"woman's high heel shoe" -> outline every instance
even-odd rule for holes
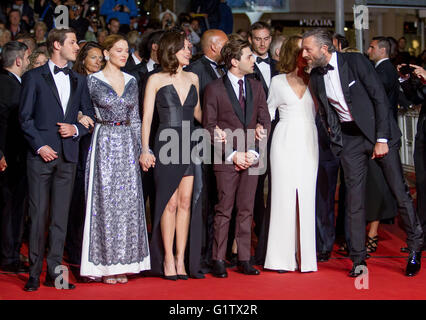
[[[163,275],[163,277],[162,275],[163,279],[168,280],[176,281],[178,280],[178,276],[176,275],[169,276]]]
[[[188,280],[188,275],[179,275],[178,273],[177,278],[177,279],[182,280]]]
[[[376,252],[378,245],[378,235],[377,235],[373,237],[372,238],[368,236],[367,237],[366,249],[367,253],[371,253]]]

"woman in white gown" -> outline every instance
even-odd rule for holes
[[[268,104],[271,119],[275,118],[275,112],[278,107],[280,118],[272,137],[270,156],[271,170],[271,213],[266,257],[264,267],[278,272],[293,271],[297,270],[299,265],[301,272],[317,271],[315,233],[315,206],[316,184],[318,164],[318,145],[317,130],[315,122],[315,106],[307,85],[308,77],[304,68],[306,64],[301,56],[301,47],[302,37],[293,35],[282,47],[278,67],[281,74],[273,77],[269,91]],[[300,260],[298,265],[296,257],[297,250],[300,252]]]

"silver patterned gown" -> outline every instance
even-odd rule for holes
[[[88,87],[96,114],[97,119],[89,152],[86,171],[86,212],[82,250],[81,275],[95,278],[110,275],[128,273],[137,273],[141,271],[150,269],[150,259],[144,208],[141,173],[138,159],[141,152],[141,123],[139,115],[138,90],[136,79],[124,72],[125,86],[124,91],[121,97],[114,91],[101,71],[88,77]]]

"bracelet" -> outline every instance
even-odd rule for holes
[[[142,146],[142,152],[143,154],[146,153],[144,154],[148,153],[152,155],[154,155],[153,151],[149,148],[147,149],[149,150],[145,150],[148,148],[143,148]]]

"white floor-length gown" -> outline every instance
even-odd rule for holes
[[[315,106],[308,88],[300,99],[293,90],[287,80],[286,74],[281,74],[273,77],[269,91],[268,106],[272,120],[278,107],[279,111],[279,121],[276,126],[272,138],[270,155],[271,171],[271,213],[266,257],[264,267],[267,269],[293,271],[298,269],[296,254],[300,244],[300,268],[301,272],[317,271],[315,225],[315,206],[316,184],[318,165],[318,145],[317,130],[315,122]],[[298,197],[299,213],[299,223],[296,208],[296,196]]]

